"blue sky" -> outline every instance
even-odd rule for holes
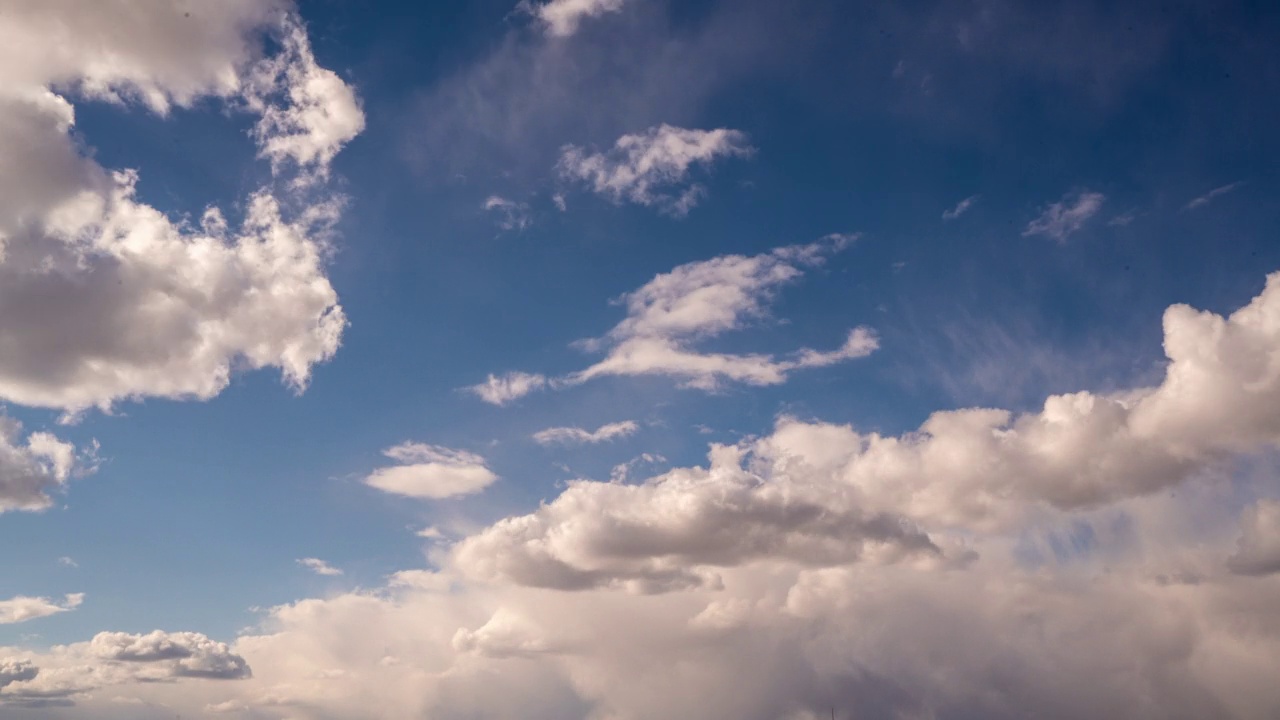
[[[721,682],[745,647],[805,667],[752,694],[754,717],[807,717],[846,700],[868,716],[1004,717],[1031,703],[1066,716],[1164,710],[1243,718],[1276,712],[1274,612],[1259,607],[1280,581],[1280,517],[1274,473],[1280,340],[1268,274],[1280,268],[1277,142],[1280,13],[1262,3],[1096,3],[576,0],[366,4],[285,0],[220,6],[105,3],[76,22],[74,4],[18,4],[0,20],[0,66],[0,152],[12,159],[0,174],[0,267],[0,378],[4,414],[22,424],[0,450],[0,565],[0,701],[39,717],[117,717],[124,696],[152,715],[219,711],[250,718],[511,717],[508,702],[540,717],[682,717],[681,692],[707,697],[711,717],[744,717]],[[988,652],[996,665],[1048,654],[1054,661],[1008,678],[973,672],[944,688],[871,640],[826,649],[806,633],[864,637],[838,618],[861,606],[885,642],[946,650],[939,633],[910,630],[919,592],[943,593],[1000,606],[1029,576],[1047,584],[1023,602],[1069,629],[1117,621],[1106,607],[1191,607],[1138,637],[1218,622],[1219,602],[1241,608],[1260,636],[1197,634],[1182,666],[1144,649],[1115,650],[1150,672],[1084,702],[1064,689],[1091,680],[1084,656],[1111,647],[1102,637],[1039,647],[1029,636]],[[359,625],[455,653],[425,666],[502,679],[501,702],[453,685],[356,702],[377,685],[411,688],[414,675],[379,675],[332,637]],[[704,658],[708,677],[680,682],[667,705],[623,691],[627,677],[643,688],[689,639],[663,624],[685,610],[718,628],[752,607],[754,630]],[[149,688],[114,642],[158,642],[154,629],[228,644],[147,658],[188,692]],[[591,648],[549,608],[559,602],[606,628],[610,617],[648,618],[667,651],[607,637]],[[796,519],[756,528],[774,489],[797,502],[818,491],[835,518],[817,530]],[[281,659],[324,654],[349,685],[309,696]],[[753,472],[751,483],[722,490],[716,512],[681,514],[704,496],[693,476],[711,466],[710,480]],[[976,408],[1009,410],[979,432],[934,422],[935,413]],[[539,378],[530,391],[486,398],[473,388],[515,372]],[[1196,577],[1201,591],[1164,581],[1132,593],[1099,578]],[[275,265],[237,247],[286,235],[291,244]],[[940,447],[913,465],[869,437]],[[254,197],[280,204],[282,220],[243,225]],[[1091,418],[1121,414],[1118,426],[1070,425],[1054,396]],[[870,584],[901,601],[898,615],[862,602]],[[1179,305],[1225,317],[1252,302],[1260,310],[1219,327]],[[670,521],[665,551],[627,544]],[[707,537],[761,535],[752,551],[726,549]],[[817,586],[835,594],[809,615],[794,609]],[[1012,456],[980,439],[1017,437],[1033,448]],[[915,552],[935,553],[943,570],[904,570]],[[808,630],[763,617],[777,599]],[[978,607],[956,621],[1000,631]],[[7,661],[42,669],[6,682]],[[611,668],[588,679],[573,657]],[[229,232],[200,219],[219,207]],[[37,610],[10,622],[20,599]],[[1054,614],[1068,597],[1086,610]],[[602,360],[615,370],[576,376]],[[1042,684],[1058,672],[1062,695]]]

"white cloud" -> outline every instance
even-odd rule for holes
[[[583,20],[598,17],[607,13],[619,12],[626,0],[551,0],[541,3],[532,3],[528,0],[522,0],[519,8],[531,13],[543,24],[547,34],[556,37],[567,37],[574,34]]]
[[[0,513],[11,510],[42,510],[53,504],[49,492],[61,489],[76,472],[91,472],[93,468],[79,463],[74,446],[46,432],[29,433],[23,443],[21,423],[0,414]]]
[[[482,206],[485,211],[495,214],[498,227],[505,231],[524,231],[533,223],[528,204],[514,201],[495,195],[486,199]]]
[[[1262,575],[1280,573],[1280,500],[1260,500],[1246,510],[1241,521],[1242,533],[1238,541],[1237,551],[1228,559],[1228,565],[1235,572],[1247,575]]]
[[[1233,191],[1244,184],[1244,181],[1238,181],[1226,185],[1215,188],[1200,196],[1193,199],[1185,206],[1184,210],[1191,210],[1199,208],[1208,204],[1218,197]]]
[[[8,10],[0,36],[0,151],[7,159],[0,172],[0,309],[0,398],[26,405],[79,410],[147,396],[208,399],[226,387],[233,368],[278,367],[296,389],[305,386],[313,366],[336,352],[346,320],[323,270],[327,237],[342,203],[316,190],[334,154],[363,127],[363,116],[350,88],[314,62],[301,24],[284,3],[229,2],[189,11],[178,5],[106,1],[86,7],[69,2],[23,3]],[[189,107],[206,96],[260,116],[253,137],[279,174],[294,168],[293,193],[284,199],[269,187],[250,194],[243,221],[233,230],[217,207],[208,209],[200,228],[169,217],[137,199],[137,171],[112,171],[97,164],[74,136],[74,99],[105,100],[127,106],[139,104],[163,116],[176,106]],[[277,41],[280,51],[262,58],[265,35]]]
[[[129,636],[40,653],[0,652],[0,699],[76,696],[86,717],[110,717],[85,689],[124,682],[119,694],[185,711],[233,701],[267,717],[370,719],[389,717],[691,717],[818,720],[834,706],[849,716],[1019,718],[1032,706],[1053,717],[1268,718],[1280,704],[1273,671],[1280,658],[1280,572],[1275,572],[1279,513],[1269,465],[1261,482],[1235,476],[1230,459],[1280,447],[1280,272],[1250,304],[1225,317],[1175,304],[1163,314],[1166,376],[1152,388],[1049,396],[1040,410],[1020,415],[984,407],[934,413],[916,431],[891,435],[782,416],[768,435],[711,448],[706,466],[677,468],[635,484],[573,480],[555,498],[432,551],[434,568],[395,573],[385,587],[274,607],[263,626],[224,651],[255,667],[254,677],[216,687],[143,681],[176,676],[133,672],[128,657],[172,663],[166,643]],[[480,463],[474,454],[407,444],[388,453],[402,462]],[[650,322],[704,328],[712,321],[681,323],[658,312]]]
[[[549,383],[544,375],[526,373],[517,371],[498,376],[490,374],[484,382],[464,389],[475,394],[488,403],[501,406],[505,405],[534,391],[542,389]]]
[[[425,444],[407,442],[384,451],[384,455],[402,464],[378,469],[365,478],[365,484],[387,493],[423,499],[440,499],[478,493],[496,481],[498,477],[486,467],[484,458],[473,453]]]
[[[343,571],[330,565],[324,560],[316,558],[302,558],[295,561],[300,565],[318,575],[325,576],[338,576],[343,575]]]
[[[541,445],[597,443],[605,442],[634,434],[639,428],[638,424],[633,421],[628,420],[603,425],[594,431],[576,427],[558,427],[545,429],[534,434],[533,439]]]
[[[39,597],[18,596],[7,600],[0,600],[0,624],[12,624],[25,622],[72,610],[82,604],[84,597],[83,593],[67,594],[61,604],[47,598]]]
[[[579,346],[591,351],[606,350],[605,358],[582,370],[549,381],[543,374],[511,373],[468,388],[488,402],[500,405],[543,387],[561,388],[606,376],[664,375],[680,379],[683,387],[712,391],[728,381],[756,385],[774,385],[784,382],[792,371],[801,369],[823,367],[869,355],[879,347],[875,332],[863,326],[850,331],[840,348],[826,352],[803,347],[783,359],[770,354],[701,353],[692,348],[694,343],[741,327],[766,315],[766,306],[780,287],[804,275],[799,266],[820,265],[828,254],[841,250],[855,239],[856,235],[834,233],[812,244],[781,247],[757,256],[728,255],[680,266],[619,299],[627,308],[627,317],[603,337],[580,341]]]
[[[808,245],[785,246],[757,256],[728,255],[683,265],[654,279],[619,300],[627,309],[627,316],[605,336],[580,342],[581,347],[591,351],[605,350],[605,357],[587,368],[550,381],[541,375],[517,373],[499,379],[491,375],[487,382],[470,389],[488,401],[499,404],[537,388],[573,385],[606,376],[664,375],[681,379],[682,386],[713,391],[727,381],[758,385],[782,384],[794,370],[826,366],[871,354],[879,347],[874,332],[867,328],[854,328],[838,350],[825,351],[803,348],[782,359],[771,354],[704,353],[692,348],[698,342],[741,327],[766,315],[766,307],[778,289],[804,275],[800,267],[822,264],[826,256],[847,246],[855,236],[835,234]]]
[[[1025,237],[1043,235],[1063,243],[1068,236],[1077,231],[1100,210],[1106,198],[1102,193],[1086,191],[1069,193],[1060,200],[1047,206],[1039,217],[1030,222],[1021,234]]]
[[[66,567],[75,568],[79,567],[78,563],[72,558],[68,556],[62,556],[57,559],[57,563],[62,566]]]
[[[621,136],[610,151],[603,153],[590,153],[576,146],[566,146],[562,151],[557,170],[564,179],[584,181],[590,189],[616,203],[627,201],[646,206],[652,206],[677,218],[686,215],[707,192],[702,185],[685,183],[694,165],[707,166],[720,157],[746,156],[753,152],[744,133],[730,129],[700,130],[679,128],[664,124],[640,133]]]
[[[953,220],[958,218],[966,212],[980,199],[981,195],[972,195],[960,201],[957,205],[950,209],[943,212],[942,219],[948,221]]]

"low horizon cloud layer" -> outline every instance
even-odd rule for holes
[[[1268,598],[1280,589],[1280,513],[1274,500],[1243,501],[1220,492],[1231,459],[1280,448],[1280,273],[1274,273],[1259,296],[1227,317],[1174,304],[1163,315],[1166,376],[1155,387],[1049,396],[1040,411],[1022,414],[979,408],[934,413],[917,431],[894,437],[783,415],[769,435],[711,447],[708,466],[677,468],[639,483],[578,480],[530,514],[509,517],[429,553],[436,568],[396,572],[385,586],[275,607],[259,629],[226,646],[195,635],[106,636],[45,653],[9,649],[0,655],[9,678],[0,699],[91,698],[93,690],[160,677],[240,678],[229,685],[130,685],[149,707],[195,707],[270,718],[491,717],[614,717],[817,718],[833,705],[850,717],[1023,717],[1025,707],[1043,708],[1047,717],[1267,717],[1280,708],[1269,669],[1280,618]],[[407,443],[386,453],[404,462],[483,468],[478,455]],[[934,658],[959,654],[973,659],[939,676]],[[488,690],[498,676],[505,692]],[[635,322],[662,323],[642,313]]]

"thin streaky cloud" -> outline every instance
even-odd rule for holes
[[[1025,237],[1043,235],[1061,243],[1078,230],[1090,219],[1100,211],[1106,197],[1101,193],[1084,190],[1066,195],[1059,201],[1049,204],[1040,215],[1029,223],[1021,234]]]
[[[981,196],[975,194],[962,200],[952,208],[943,212],[942,217],[943,221],[948,221],[956,219],[965,213],[979,200]]]
[[[1245,181],[1237,181],[1226,185],[1215,188],[1202,195],[1191,200],[1184,208],[1184,210],[1193,210],[1207,205],[1218,197],[1224,195],[1233,191],[1245,184]]]
[[[296,561],[298,565],[306,568],[316,574],[322,576],[340,576],[344,574],[342,570],[332,566],[324,560],[313,558],[301,558]]]
[[[533,435],[533,439],[539,444],[546,445],[596,444],[613,440],[632,435],[640,428],[635,421],[628,420],[606,424],[593,431],[578,427],[553,427],[538,432]]]

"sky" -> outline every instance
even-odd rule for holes
[[[229,718],[240,720],[549,719],[962,720],[973,718],[1273,718],[1280,710],[1280,240],[1280,9],[1266,3],[755,0],[477,0],[462,2],[0,0],[0,718],[22,720]]]

